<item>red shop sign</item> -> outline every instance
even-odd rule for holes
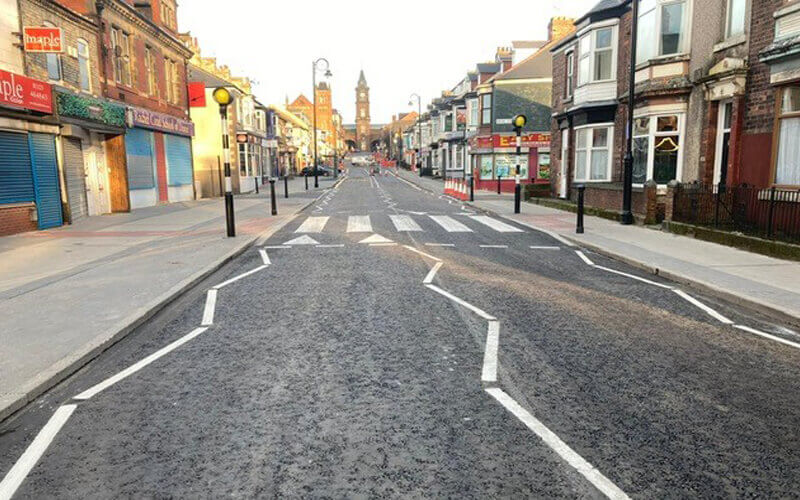
[[[0,71],[0,105],[10,106],[10,107],[27,109],[41,112],[51,114],[53,110],[52,97],[52,90],[50,85],[44,82],[1,70]]]
[[[61,28],[49,27],[24,27],[23,32],[24,50],[28,52],[53,53],[59,53],[63,52],[63,40]]]
[[[531,134],[526,134],[521,137],[522,147],[539,147],[549,145],[550,141],[550,134],[546,133],[529,133]],[[516,147],[516,135],[493,135],[493,146],[497,148],[509,148]]]

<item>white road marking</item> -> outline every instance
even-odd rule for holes
[[[405,248],[411,251],[428,258],[441,263],[441,259],[432,255],[426,253],[407,245],[405,245]]]
[[[800,349],[800,344],[795,342],[790,341],[777,336],[773,335],[742,325],[732,325],[737,329],[775,341],[786,345],[795,348]]]
[[[413,220],[413,218],[407,215],[391,215],[389,216],[398,232],[417,232],[422,231],[421,227]]]
[[[638,276],[626,273],[613,269],[602,266],[597,265],[594,267],[605,271],[623,276],[645,283],[662,288],[670,290],[674,290],[674,287],[643,278]]]
[[[389,239],[377,234],[374,234],[364,239],[359,242],[361,244],[371,244],[392,243],[392,240]]]
[[[555,246],[531,246],[528,248],[535,250],[561,250],[561,247]]]
[[[435,243],[425,243],[426,246],[437,247],[455,247],[455,244]]]
[[[43,455],[58,433],[65,424],[77,407],[77,405],[71,404],[59,407],[54,413],[43,428],[39,432],[34,439],[0,483],[0,500],[6,500],[11,498]]]
[[[245,273],[241,274],[226,281],[213,287],[214,289],[218,290],[237,281],[260,271],[267,268],[269,266],[263,265],[258,267]]]
[[[291,247],[289,246],[284,245],[282,246],[265,246],[264,249],[268,250],[287,249],[291,249]]]
[[[497,388],[487,388],[486,391],[533,432],[558,455],[583,476],[602,493],[610,499],[629,499],[626,493],[618,487],[564,442],[553,432],[520,405],[501,389]]]
[[[436,274],[443,264],[443,262],[439,261],[431,268],[431,269],[423,281],[423,284],[431,284]]]
[[[499,342],[499,322],[491,319],[488,323],[488,328],[482,373],[482,381],[485,383],[497,383],[498,358]]]
[[[508,245],[480,245],[480,248],[491,249],[507,249],[508,247]]]
[[[473,232],[470,228],[448,216],[432,216],[428,216],[448,232]]]
[[[202,319],[201,326],[209,326],[213,325],[218,290],[212,289],[207,292],[207,298],[205,304],[204,311]]]
[[[596,265],[581,251],[577,250],[576,253],[587,265],[594,267]]]
[[[675,293],[694,305],[702,310],[719,321],[725,324],[732,325],[734,321],[732,321],[715,310],[679,289],[672,289]]]
[[[272,263],[271,262],[267,253],[265,249],[259,249],[259,252],[262,258],[263,263],[266,265],[270,265]]]
[[[83,392],[73,398],[77,400],[87,400],[104,390],[138,371],[193,339],[208,330],[207,326],[196,329],[187,335],[175,341],[134,364]]]
[[[317,245],[317,248],[343,248],[346,246],[343,244],[328,244],[324,245]]]
[[[483,224],[487,226],[496,231],[503,233],[520,233],[524,232],[523,230],[487,216],[480,216],[476,215],[469,218]]]
[[[322,232],[329,219],[329,216],[311,217],[311,216],[307,218],[295,232],[298,233],[318,233]]]
[[[320,243],[305,234],[304,236],[299,237],[285,243],[285,245],[290,247],[296,245],[317,245]]]
[[[348,219],[347,229],[346,232],[350,233],[357,232],[355,233],[366,232],[372,232],[372,228],[370,218],[367,214],[367,216],[349,216]]]
[[[392,246],[396,246],[399,244],[392,242],[387,242],[385,243],[372,243],[368,245],[371,247],[383,247]]]
[[[434,291],[444,296],[468,309],[472,311],[483,318],[487,320],[496,320],[496,318],[490,315],[481,309],[463,300],[436,286],[431,284],[424,285]]]
[[[570,241],[558,234],[552,231],[538,227],[535,225],[524,222],[519,220],[511,219],[507,217],[500,216],[505,219],[510,220],[523,226],[527,227],[545,234],[558,241],[566,246],[571,247],[575,247],[578,245]]]

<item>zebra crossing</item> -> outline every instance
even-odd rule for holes
[[[495,218],[484,215],[465,215],[461,216],[439,215],[422,215],[383,214],[379,215],[354,215],[346,216],[346,220],[338,219],[327,216],[308,216],[294,232],[300,234],[313,234],[325,232],[338,232],[343,226],[346,233],[376,233],[375,227],[393,227],[395,231],[402,233],[415,232],[422,232],[439,228],[449,233],[472,233],[481,228],[486,228],[499,233],[524,233],[524,230]],[[332,220],[336,220],[337,224],[331,224]],[[382,219],[388,219],[389,225]]]

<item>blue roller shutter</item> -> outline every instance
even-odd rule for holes
[[[31,133],[29,136],[31,159],[33,169],[39,229],[46,229],[63,225],[59,178],[54,136],[49,134]]]
[[[0,204],[31,202],[35,201],[35,194],[28,139],[27,133],[0,132]]]
[[[172,186],[192,185],[192,164],[190,139],[179,136],[164,134],[165,148],[165,154],[167,161],[168,185]]]
[[[153,145],[153,133],[144,129],[134,128],[126,130],[125,140],[129,186],[130,190],[139,189],[151,189],[155,187],[156,183],[154,171],[154,165],[155,157]]]

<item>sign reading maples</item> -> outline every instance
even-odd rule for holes
[[[24,49],[26,52],[45,53],[60,53],[64,52],[62,31],[61,28],[53,27],[23,27],[23,34]]]
[[[51,114],[53,110],[52,93],[52,89],[50,85],[44,82],[1,70],[0,71],[0,105],[31,110]]]

